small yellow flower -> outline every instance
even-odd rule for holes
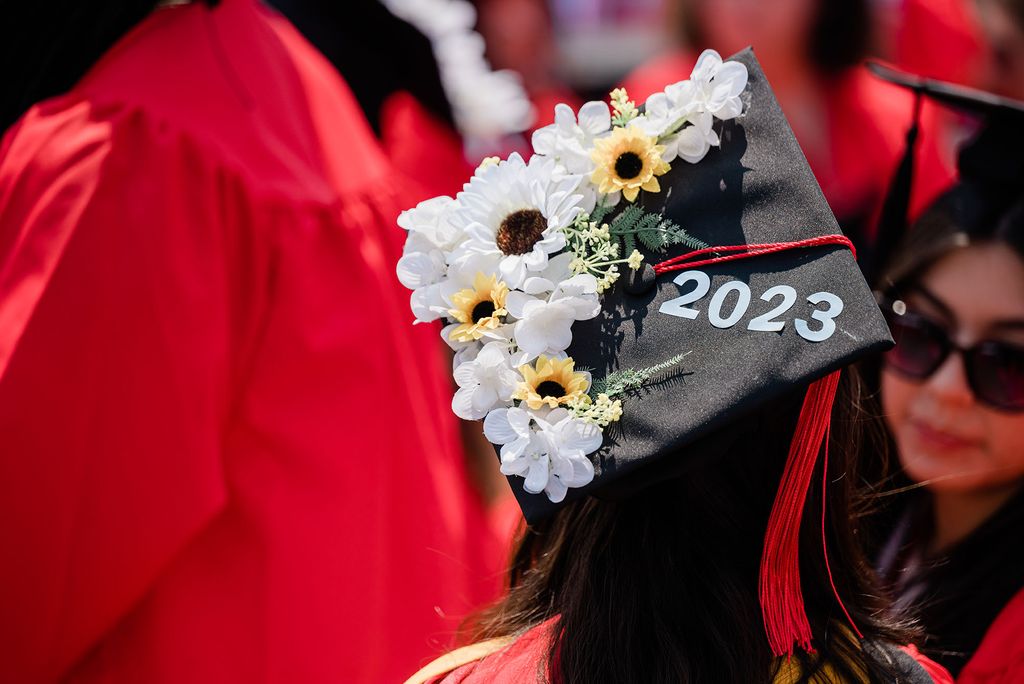
[[[627,264],[631,270],[635,270],[639,269],[642,263],[644,257],[638,250],[634,249],[630,256],[629,256],[627,260]]]
[[[622,405],[619,399],[612,400],[606,393],[600,393],[595,401],[592,401],[589,396],[584,395],[582,398],[569,403],[568,408],[574,413],[576,417],[586,422],[592,423],[602,427],[607,427],[610,423],[618,421],[622,415]]]
[[[621,400],[617,399],[611,400],[605,393],[598,396],[597,408],[600,413],[600,420],[605,426],[609,423],[618,421],[622,415],[622,409]]]
[[[606,194],[621,190],[627,200],[633,202],[641,189],[650,192],[659,192],[661,188],[657,176],[662,175],[670,169],[670,165],[661,158],[664,148],[656,143],[656,138],[647,135],[637,126],[631,125],[627,127],[614,129],[611,135],[595,141],[591,157],[597,166],[590,177],[601,193]]]
[[[626,125],[637,116],[637,110],[634,102],[630,100],[625,88],[617,88],[610,92],[611,105],[614,113],[612,120],[613,126],[620,127]]]
[[[503,323],[502,319],[508,313],[504,306],[509,290],[506,284],[498,280],[496,275],[487,276],[479,271],[475,277],[473,287],[464,289],[452,295],[453,308],[449,310],[450,317],[462,324],[452,330],[449,336],[451,340],[458,342],[472,342],[481,338],[485,331],[497,328]]]
[[[486,157],[481,161],[476,170],[477,174],[482,171],[493,166],[497,166],[501,160],[500,161],[500,157],[494,156],[489,156],[491,157]]]
[[[523,402],[534,411],[545,405],[554,408],[561,404],[568,404],[579,400],[586,395],[590,383],[587,373],[574,372],[574,362],[571,357],[563,360],[553,359],[540,355],[533,366],[525,365],[518,368],[524,379],[514,393],[513,398]]]

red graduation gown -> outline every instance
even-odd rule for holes
[[[69,94],[34,106],[0,142],[0,547],[6,552],[0,567],[0,682],[396,682],[447,645],[457,617],[493,594],[499,557],[464,473],[436,329],[413,326],[394,267],[402,237],[393,220],[405,198],[357,108],[335,72],[284,20],[251,0],[225,0],[213,11],[201,4],[157,10],[111,49]]]
[[[551,618],[514,638],[499,638],[458,649],[429,664],[407,680],[405,684],[516,684],[546,681],[549,650],[557,618]],[[935,684],[953,684],[953,680],[945,669],[919,652],[913,645],[899,647],[916,661]],[[800,676],[797,660],[782,662],[774,680],[775,684],[787,684],[798,681]]]
[[[957,678],[957,684],[1018,684],[1024,681],[1024,590],[1020,590],[1002,610],[987,631],[977,650]]]

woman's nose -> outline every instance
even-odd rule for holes
[[[974,402],[974,397],[967,378],[964,360],[961,352],[953,350],[940,366],[927,380],[926,387],[936,398],[948,404],[956,406],[967,406]]]

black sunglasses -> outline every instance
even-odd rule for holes
[[[907,310],[901,299],[883,302],[883,311],[896,344],[885,356],[887,366],[908,377],[919,380],[928,379],[945,361],[951,352],[958,351],[962,357],[969,386],[978,400],[994,408],[1011,412],[1024,411],[1024,349],[1002,341],[984,340],[968,348],[961,347],[951,340],[948,332],[939,324],[922,315]]]

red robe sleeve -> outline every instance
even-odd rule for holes
[[[978,649],[961,672],[957,680],[958,684],[1014,684],[1024,681],[1024,590],[1020,590],[1002,610],[986,633]]]
[[[218,513],[225,500],[219,429],[228,408],[225,236],[210,223],[218,208],[200,159],[164,128],[136,112],[59,99],[33,109],[5,138],[0,151],[0,490],[0,545],[6,556],[0,567],[0,635],[0,682],[50,681],[65,673],[139,599],[164,566]]]

